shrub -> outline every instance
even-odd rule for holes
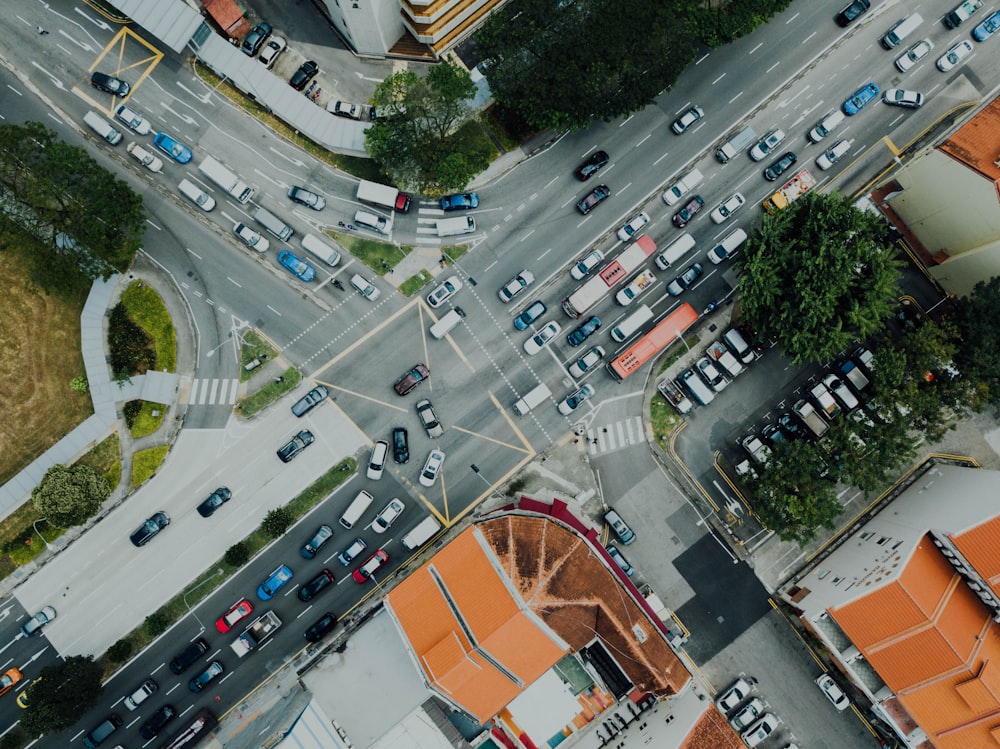
[[[129,659],[133,653],[134,647],[130,639],[127,637],[119,640],[109,647],[107,654],[107,658],[116,663],[123,663]]]
[[[155,353],[152,340],[129,316],[125,307],[120,303],[112,309],[109,321],[108,338],[111,368],[116,379],[127,378],[134,374],[141,374],[155,365]]]
[[[126,403],[123,408],[123,415],[129,430],[133,427],[137,418],[142,410],[143,400],[133,400]]]
[[[169,617],[161,612],[155,612],[147,617],[144,624],[145,630],[149,637],[153,638],[157,637],[165,631],[171,623]]]
[[[261,525],[263,532],[274,539],[278,538],[284,534],[295,520],[294,515],[287,507],[279,507],[268,512]]]
[[[224,555],[224,561],[227,565],[237,568],[241,567],[249,561],[251,554],[249,546],[245,540],[242,540],[227,549]]]

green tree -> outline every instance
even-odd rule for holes
[[[44,733],[60,731],[69,727],[83,714],[98,702],[103,688],[101,683],[102,673],[101,666],[95,662],[92,656],[68,656],[61,663],[43,668],[39,674],[40,678],[32,684],[28,707],[22,712],[20,724],[33,737]]]
[[[123,663],[131,657],[134,651],[134,643],[127,637],[117,641],[108,648],[106,655],[109,661],[116,664]]]
[[[156,638],[168,629],[171,623],[171,618],[161,611],[157,611],[147,616],[144,622],[144,628],[147,634],[152,638]]]
[[[91,158],[83,148],[66,144],[39,122],[0,125],[0,198],[4,207],[0,214],[0,225],[9,229],[15,226],[21,233],[36,238],[25,250],[33,282],[45,290],[60,293],[76,293],[97,278],[107,278],[128,268],[140,246],[145,226],[145,217],[140,196]]]
[[[90,466],[81,464],[70,466],[56,464],[48,469],[41,482],[32,492],[32,499],[37,509],[52,524],[61,527],[69,527],[80,524],[97,514],[103,501],[110,495],[111,489],[106,479]]]
[[[859,210],[838,194],[826,195],[810,192],[783,210],[764,217],[759,230],[746,242],[739,285],[741,309],[747,323],[761,338],[776,338],[789,358],[796,364],[827,362],[857,340],[864,340],[881,329],[896,306],[901,262],[897,258],[887,236],[885,224],[876,217]]]
[[[889,484],[899,468],[912,460],[916,453],[916,438],[904,420],[883,423],[870,418],[862,409],[856,417],[839,419],[831,425],[821,447],[832,459],[832,464],[840,473],[839,477],[842,483],[857,487],[868,493],[879,490]]]
[[[241,540],[229,547],[224,554],[224,560],[227,565],[234,567],[241,567],[249,561],[250,557],[250,549],[248,544],[245,540]]]
[[[411,70],[392,74],[377,87],[372,100],[380,116],[366,132],[366,150],[391,177],[394,182],[410,189],[438,192],[464,188],[471,178],[488,166],[490,151],[483,148],[483,138],[470,137],[470,131],[461,127],[472,114],[471,101],[477,91],[468,73],[451,62],[446,61],[434,66],[423,79]]]
[[[961,374],[977,392],[977,398],[1000,409],[1000,325],[997,321],[997,312],[1000,308],[1000,277],[994,277],[986,281],[978,282],[970,295],[955,301],[953,319],[962,342],[955,354],[955,362]]]
[[[263,531],[272,538],[277,538],[283,535],[288,529],[294,521],[294,515],[287,507],[278,507],[268,512],[261,525]]]

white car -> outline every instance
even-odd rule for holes
[[[329,102],[327,106],[327,111],[338,116],[345,117],[350,119],[359,120],[363,119],[364,115],[364,106],[357,104],[338,100]]]
[[[816,158],[816,165],[822,170],[828,170],[847,153],[850,149],[852,141],[846,139],[842,139],[834,144],[831,148]]]
[[[135,142],[130,142],[127,147],[128,153],[146,168],[153,172],[158,173],[162,171],[163,164],[162,160]]]
[[[445,459],[445,452],[434,448],[429,454],[419,478],[420,484],[426,487],[431,487],[436,480]]]
[[[263,48],[259,56],[259,61],[264,64],[267,68],[271,68],[279,55],[287,47],[286,42],[283,38],[276,36],[271,36]]]
[[[121,105],[115,111],[116,118],[125,124],[136,133],[143,136],[148,135],[151,131],[151,126],[149,122],[137,112],[125,105]]]
[[[720,711],[727,714],[737,707],[750,693],[750,686],[746,680],[740,678],[718,698],[717,705]]]
[[[616,302],[623,306],[627,306],[639,296],[643,292],[652,286],[656,282],[656,278],[650,271],[644,271],[635,277],[632,282],[622,289],[616,295]]]
[[[688,109],[676,119],[672,122],[672,129],[675,134],[681,135],[696,122],[700,120],[704,117],[704,112],[699,106],[695,105]]]
[[[904,89],[895,88],[883,91],[883,102],[889,105],[898,106],[908,108],[918,108],[923,105],[924,99],[923,94],[919,92]]]
[[[710,215],[713,222],[719,224],[725,222],[730,216],[744,205],[745,201],[744,196],[740,193],[734,193],[717,206]]]
[[[594,346],[585,354],[569,366],[568,370],[571,376],[577,379],[583,376],[585,372],[590,371],[602,361],[606,353],[604,348],[600,346]]]
[[[537,354],[540,351],[554,338],[560,333],[561,329],[560,325],[556,321],[551,321],[544,326],[539,332],[527,340],[523,345],[525,353],[529,355]]]
[[[259,252],[264,253],[269,249],[269,240],[243,223],[236,223],[233,228],[234,233],[249,247]]]
[[[370,281],[358,274],[353,274],[350,280],[351,286],[363,296],[370,301],[376,301],[380,295],[379,289]]]
[[[860,404],[854,393],[850,391],[844,381],[835,374],[832,373],[825,376],[822,381],[844,408],[846,412],[850,412],[857,408]]]
[[[372,524],[373,531],[377,533],[383,533],[389,529],[405,508],[404,502],[397,498],[393,498],[375,518]]]
[[[776,129],[768,132],[748,153],[753,161],[759,161],[765,158],[779,144],[786,138],[785,134],[781,129]]]
[[[565,415],[569,415],[581,404],[590,398],[595,394],[595,388],[588,383],[583,385],[580,389],[571,394],[558,404],[557,408],[560,414]]]
[[[933,50],[933,43],[928,39],[924,39],[917,42],[895,61],[895,65],[900,72],[906,72]]]
[[[601,251],[595,249],[589,253],[577,263],[572,268],[570,272],[572,278],[576,280],[583,280],[595,268],[602,262],[604,256]]]
[[[839,712],[845,710],[850,706],[850,701],[844,692],[836,683],[829,674],[823,674],[814,681]]]
[[[752,748],[757,746],[775,731],[780,723],[779,719],[771,713],[768,713],[743,733],[741,737],[748,747]]]
[[[462,284],[458,277],[453,275],[449,277],[441,284],[427,295],[427,303],[433,308],[438,308],[455,294],[462,288]]]
[[[650,222],[650,217],[646,212],[641,212],[633,218],[620,229],[618,230],[617,235],[620,240],[624,242],[628,241],[643,227]]]
[[[936,65],[939,70],[943,72],[947,72],[956,66],[964,59],[971,54],[973,50],[973,45],[969,40],[964,40],[949,49],[946,53],[937,60]]]
[[[516,296],[533,283],[535,279],[534,274],[527,270],[522,270],[498,291],[498,296],[501,302],[508,303]]]
[[[729,722],[737,732],[746,729],[763,715],[765,711],[764,703],[758,698],[754,698],[747,703]]]

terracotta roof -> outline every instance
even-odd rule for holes
[[[723,715],[714,706],[704,712],[684,741],[676,749],[745,749],[745,745]]]
[[[996,553],[1000,545],[1000,516],[965,532],[951,536],[951,540],[976,571],[991,587],[995,594],[1000,595],[1000,554]]]
[[[958,161],[965,164],[991,181],[996,182],[1000,181],[1000,167],[996,163],[1000,158],[1000,97],[992,101],[943,143],[939,146],[940,150]]]

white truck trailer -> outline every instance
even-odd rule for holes
[[[740,152],[752,144],[758,138],[755,132],[750,126],[746,126],[731,135],[729,139],[723,143],[715,153],[716,158],[722,163],[726,163]]]
[[[242,204],[246,204],[254,194],[254,189],[250,187],[222,163],[209,156],[199,165],[199,170],[211,181],[217,185]]]
[[[255,650],[281,626],[282,622],[273,611],[267,611],[248,626],[231,645],[232,650],[241,658]]]
[[[361,202],[404,213],[409,211],[411,203],[411,197],[393,187],[362,179],[358,185],[357,198]]]

